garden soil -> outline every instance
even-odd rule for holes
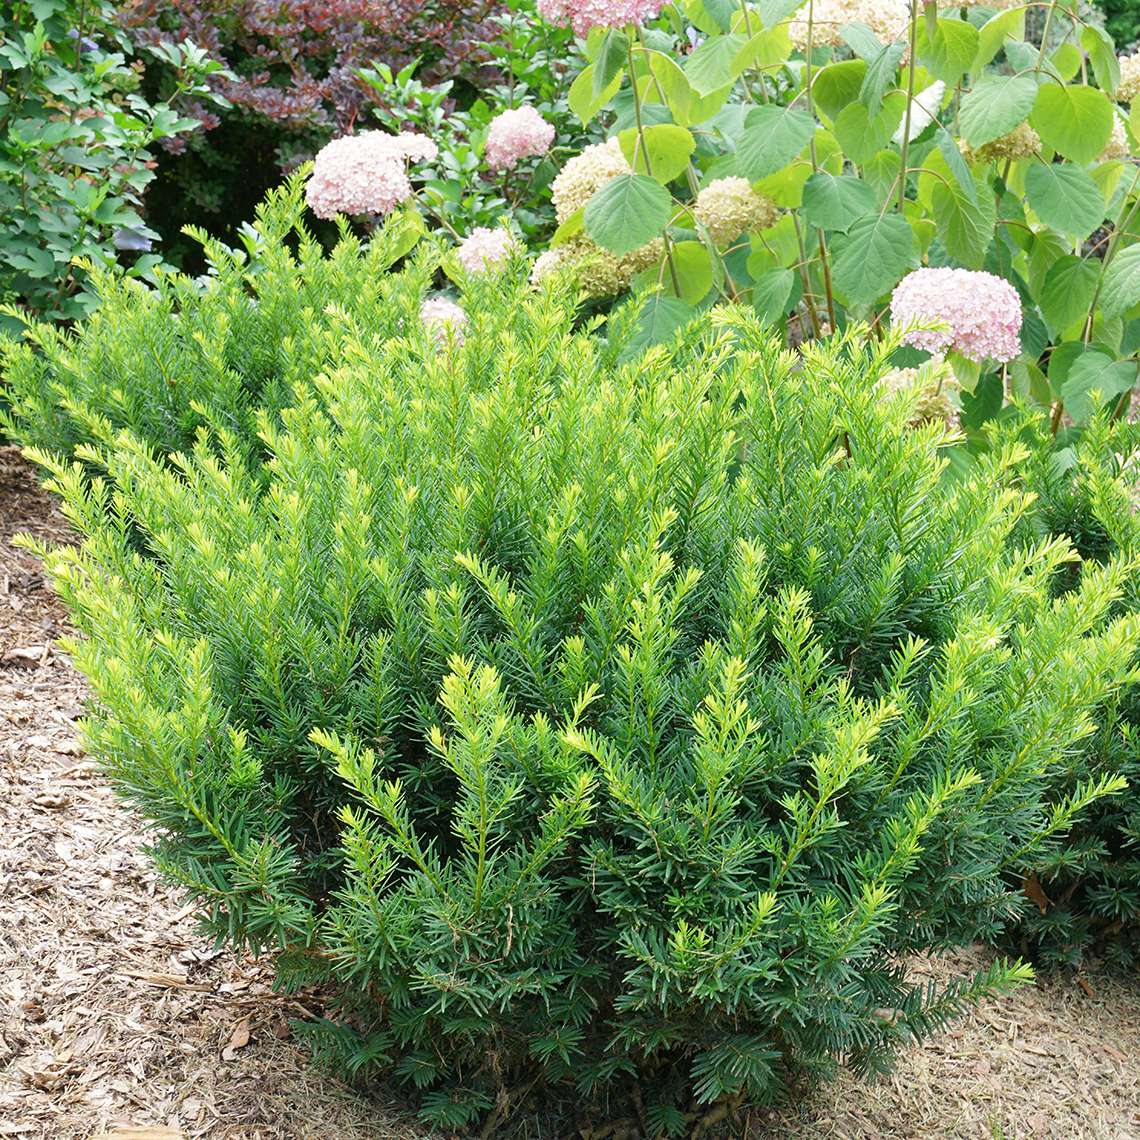
[[[68,542],[68,525],[14,448],[0,448],[0,1140],[86,1140],[93,1137],[143,1140],[410,1139],[422,1135],[395,1099],[363,1096],[314,1068],[291,1037],[290,1020],[309,1017],[320,1007],[315,994],[288,998],[272,993],[268,965],[219,950],[198,936],[184,900],[157,880],[145,857],[138,819],[115,799],[76,739],[76,720],[83,713],[84,685],[54,642],[66,632],[66,618],[32,555],[11,546],[12,535],[25,531],[50,542]],[[775,1138],[1063,1138],[1067,1140],[1140,1140],[1140,980],[1093,973],[1055,978],[986,1004],[949,1032],[903,1054],[893,1074],[869,1086],[845,1075],[813,1098],[782,1113],[751,1112],[714,1126],[705,1136]],[[985,961],[982,950],[914,964],[917,970],[945,976]],[[513,1135],[560,1140],[549,1128],[524,1121]],[[636,1128],[595,1129],[593,1135],[636,1138]]]

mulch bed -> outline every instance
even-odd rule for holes
[[[69,540],[67,524],[13,448],[0,448],[0,927],[0,1137],[78,1139],[93,1137],[363,1140],[421,1135],[393,1101],[367,1099],[311,1066],[290,1037],[289,1019],[313,1012],[307,1003],[272,994],[268,966],[218,950],[196,935],[189,909],[153,873],[143,852],[138,819],[117,801],[77,742],[75,725],[85,698],[83,683],[53,642],[66,632],[66,617],[32,556],[11,546],[11,536],[24,530],[52,543]],[[847,1075],[804,1103],[778,1114],[751,1112],[725,1126],[724,1136],[919,1140],[923,1138],[1063,1138],[1067,1140],[1135,1140],[1140,1137],[1140,980],[1093,974],[1083,978],[1059,977],[984,1006],[956,1029],[906,1053],[890,1078],[868,1086]],[[979,964],[986,955],[980,950],[923,964],[919,968],[945,973]]]

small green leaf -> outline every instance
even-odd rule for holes
[[[1025,184],[1028,203],[1042,221],[1053,229],[1075,238],[1084,238],[1104,221],[1105,204],[1099,188],[1090,176],[1077,166],[1066,164],[1035,162],[1026,174]]]
[[[741,135],[737,147],[737,164],[742,174],[752,181],[757,181],[784,168],[805,148],[815,130],[815,120],[804,111],[793,108],[784,108],[769,104],[755,108],[747,115],[745,129]]]
[[[686,170],[691,155],[695,147],[695,141],[689,129],[673,124],[654,124],[644,128],[644,152],[639,144],[639,134],[636,127],[621,131],[618,137],[623,153],[632,166],[636,155],[635,171],[639,173],[651,173],[652,177],[664,184],[674,179]],[[646,161],[646,151],[648,156],[648,169]]]
[[[995,57],[1007,40],[1023,40],[1025,29],[1025,10],[1022,6],[999,12],[992,16],[984,23],[979,31],[978,51],[970,68],[971,74],[976,74]]]
[[[1105,271],[1099,303],[1103,314],[1109,318],[1121,316],[1140,302],[1140,245],[1133,245],[1116,252]]]
[[[1030,75],[989,75],[979,78],[972,90],[963,97],[959,111],[960,133],[970,147],[977,148],[1007,134],[1028,118],[1037,96],[1038,84],[1034,76]]]
[[[1039,90],[1030,120],[1045,144],[1073,162],[1084,164],[1092,161],[1102,152],[1110,137],[1112,125],[1112,106],[1104,92],[1087,86],[1064,86],[1048,81]]]
[[[915,262],[914,234],[906,220],[897,214],[887,213],[860,218],[853,223],[841,245],[838,240],[832,267],[833,284],[842,301],[850,305],[869,305],[891,290]]]
[[[876,210],[878,203],[874,189],[855,175],[833,175],[824,171],[811,175],[803,187],[802,210],[808,221],[824,230],[846,231],[856,219],[867,215]]]

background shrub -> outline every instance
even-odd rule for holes
[[[418,1089],[425,1116],[449,1128],[517,1105],[521,1086],[597,1094],[636,1076],[653,1129],[680,1128],[693,1104],[735,1094],[771,1099],[796,1073],[883,1066],[897,1043],[936,1028],[964,1002],[1027,976],[1003,963],[939,992],[907,980],[905,954],[997,935],[1025,906],[1024,877],[1059,851],[1076,812],[1122,786],[1110,772],[1070,781],[1070,765],[1131,680],[1140,622],[1117,612],[1127,568],[1111,557],[1057,595],[1075,550],[1062,538],[1025,539],[1033,502],[1016,484],[1026,449],[1000,444],[956,480],[945,476],[945,424],[907,428],[919,392],[911,386],[884,400],[875,383],[890,350],[854,336],[789,356],[742,310],[726,310],[626,366],[589,331],[574,332],[571,298],[494,276],[465,284],[465,343],[424,329],[418,307],[435,265],[424,250],[406,274],[383,280],[384,258],[349,239],[325,259],[303,243],[295,260],[280,242],[244,267],[236,257],[192,306],[248,294],[250,310],[283,306],[249,346],[293,382],[291,405],[255,417],[267,458],[258,468],[217,415],[191,451],[165,459],[135,432],[93,423],[100,445],[78,448],[106,477],[40,455],[85,542],[48,560],[82,635],[72,649],[98,697],[86,734],[115,782],[153,825],[158,865],[200,900],[207,929],[238,944],[276,948],[282,984],[333,983],[332,1017],[310,1029],[320,1047],[358,1073],[389,1072]],[[284,296],[306,281],[308,308]]]
[[[130,275],[147,275],[162,259],[151,247],[159,234],[142,220],[142,193],[154,175],[152,147],[160,140],[181,138],[198,124],[177,110],[187,99],[215,100],[205,82],[221,68],[182,38],[159,52],[171,78],[164,98],[149,100],[141,94],[130,42],[114,24],[114,7],[108,0],[17,0],[0,8],[0,301],[52,320],[70,320],[87,313],[95,300],[87,285],[87,271],[76,259],[107,267],[125,253]],[[0,338],[23,324],[19,312],[0,313]]]

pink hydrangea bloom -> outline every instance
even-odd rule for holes
[[[426,329],[433,334],[438,345],[443,346],[450,342],[458,346],[464,344],[464,333],[467,323],[467,317],[463,309],[455,302],[445,297],[437,296],[423,300],[420,310],[420,318]]]
[[[933,353],[951,350],[977,363],[990,359],[1006,362],[1020,354],[1019,332],[1022,324],[1022,311],[1019,297],[1013,286],[1002,278],[987,272],[950,268],[922,268],[905,276],[893,292],[890,305],[892,321],[897,324],[941,322],[937,329],[914,330],[906,335],[906,342]]]
[[[423,136],[408,132],[392,135],[379,131],[369,131],[356,135],[334,139],[317,154],[312,174],[306,186],[306,201],[317,216],[330,219],[338,214],[361,215],[385,214],[414,193],[405,168],[408,162],[430,160],[438,154],[435,143]]]
[[[505,228],[476,227],[461,243],[456,250],[456,257],[468,273],[480,273],[501,267],[521,249],[520,242]]]
[[[640,24],[655,18],[659,14],[663,0],[538,0],[537,7],[539,14],[550,23],[562,26],[569,24],[577,36],[585,36],[593,27],[623,27],[629,24]]]
[[[491,168],[497,170],[511,169],[523,158],[543,156],[553,143],[556,129],[529,105],[518,108],[506,110],[493,119],[488,130],[484,152],[484,157]]]

